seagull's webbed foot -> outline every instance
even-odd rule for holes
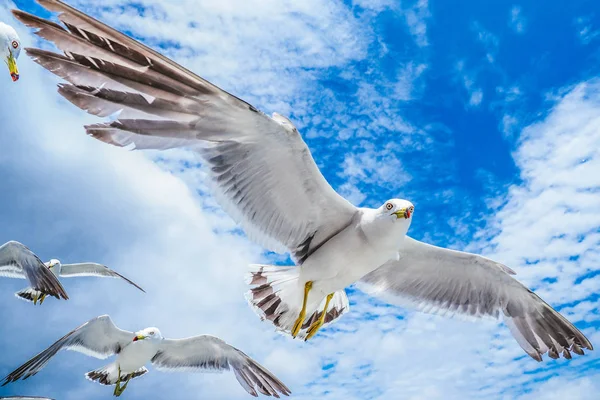
[[[47,294],[44,293],[40,298],[39,300],[40,302],[40,304],[41,306],[44,301],[47,295]]]
[[[313,337],[317,332],[323,325],[325,321],[325,317],[327,312],[328,306],[330,302],[334,295],[334,293],[332,293],[328,295],[327,294],[326,301],[323,311],[317,321],[316,321],[308,328],[307,335],[305,339],[305,341],[306,341]]]
[[[312,288],[313,282],[308,280],[305,284],[303,303],[302,309],[301,310],[299,316],[295,322],[291,332],[293,338],[295,338],[298,334],[303,324],[304,320],[306,316],[306,310],[308,295]]]

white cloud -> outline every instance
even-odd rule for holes
[[[407,101],[414,99],[415,84],[419,77],[427,70],[428,66],[425,63],[417,64],[411,61],[402,67],[399,72],[397,82],[395,85],[394,97],[398,100]]]
[[[94,120],[58,98],[48,73],[24,58],[20,62],[22,77],[18,84],[0,78],[0,92],[19,107],[0,109],[5,131],[0,137],[0,170],[5,177],[0,210],[3,240],[18,239],[33,247],[44,258],[56,256],[66,261],[92,259],[104,262],[140,283],[149,292],[144,297],[117,281],[66,282],[72,301],[47,303],[40,309],[14,300],[11,293],[22,287],[22,282],[2,280],[0,293],[12,306],[4,308],[3,329],[21,333],[10,342],[0,342],[0,368],[10,370],[84,320],[108,311],[122,328],[131,329],[157,324],[165,335],[179,337],[202,333],[217,334],[256,358],[290,386],[296,399],[325,399],[407,398],[411,399],[518,398],[523,387],[538,393],[576,382],[582,400],[596,385],[586,378],[575,381],[580,369],[598,361],[597,351],[569,362],[538,364],[524,356],[506,328],[490,321],[476,324],[407,312],[354,292],[352,311],[311,343],[294,342],[276,334],[254,316],[243,300],[245,264],[260,260],[260,249],[230,230],[234,225],[222,212],[213,210],[213,200],[195,193],[203,188],[201,171],[181,167],[194,160],[186,152],[147,153],[161,159],[156,166],[143,154],[114,149],[84,136],[81,124]],[[503,206],[489,223],[499,232],[489,245],[484,231],[478,244],[519,272],[518,278],[539,288],[538,292],[553,305],[570,304],[598,292],[598,279],[587,279],[577,286],[573,282],[599,266],[598,235],[590,232],[600,226],[598,204],[592,190],[600,185],[597,174],[600,160],[600,86],[592,81],[565,94],[542,122],[525,129],[514,158],[522,171],[523,184],[510,189]],[[310,102],[298,99],[296,92],[313,76],[300,67],[326,68],[364,57],[365,43],[358,37],[344,43],[348,35],[365,33],[338,3],[261,3],[230,2],[182,4],[173,8],[153,0],[154,9],[142,20],[130,6],[127,16],[111,13],[107,7],[126,2],[114,0],[103,3],[102,16],[157,43],[169,39],[186,46],[166,50],[201,74],[266,108],[295,110],[301,118],[313,118]],[[133,400],[165,393],[180,399],[192,392],[199,397],[214,399],[248,398],[231,374],[215,375],[162,374],[155,371],[131,384],[127,396]],[[84,381],[82,373],[103,363],[77,354],[64,353],[36,377],[10,387],[68,399],[98,399],[107,397],[107,388]],[[353,153],[345,164],[354,180],[403,178],[401,162],[386,157],[385,151],[366,146],[366,151]],[[322,121],[335,130],[342,126],[365,134],[383,127],[420,134],[410,123],[381,115],[366,122],[351,120]],[[597,305],[589,300],[567,310],[572,321],[598,320]],[[380,111],[392,108],[389,100],[368,98],[378,91],[366,84],[358,92],[356,98]],[[312,18],[327,38],[307,32],[306,19]],[[537,381],[556,372],[560,365],[560,379],[545,386]],[[23,27],[16,25],[25,43],[31,44],[33,38]],[[600,340],[597,329],[585,329],[594,344]],[[292,10],[296,10],[300,19],[285,27]],[[362,203],[364,194],[343,186]],[[0,7],[0,20],[10,20],[6,10]],[[336,104],[327,115],[343,109],[343,104]],[[541,281],[549,275],[558,278],[554,283]],[[186,24],[193,19],[198,25],[192,30]],[[525,260],[540,260],[536,265],[526,265]],[[574,253],[581,255],[576,261],[568,257]]]
[[[469,105],[472,106],[479,106],[481,103],[483,99],[483,91],[480,89],[476,89],[470,92]]]
[[[581,42],[585,45],[589,44],[597,38],[600,34],[600,29],[595,29],[591,21],[589,16],[584,16],[576,18],[575,22],[575,26],[577,30],[577,34]]]
[[[477,21],[472,23],[471,29],[476,33],[478,41],[483,45],[486,51],[486,59],[490,64],[494,64],[498,50],[499,46],[499,40],[498,36],[482,26],[482,24]]]
[[[521,34],[525,33],[526,27],[526,18],[523,16],[521,7],[516,5],[511,8],[510,12],[509,27],[516,33]]]
[[[410,32],[412,35],[417,45],[423,47],[428,45],[429,43],[427,35],[427,21],[431,16],[428,5],[428,0],[418,0],[411,6],[404,9],[403,13]]]
[[[459,61],[456,65],[456,72],[459,78],[462,82],[465,89],[469,97],[468,100],[468,106],[473,107],[478,107],[482,103],[483,99],[483,91],[476,83],[476,74],[466,69],[464,61]]]

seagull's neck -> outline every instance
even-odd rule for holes
[[[410,226],[410,220],[400,219],[396,219],[389,217],[380,215],[377,210],[367,209],[363,209],[363,213],[361,219],[360,226],[367,239],[371,244],[396,250],[400,248],[400,245],[406,234]]]

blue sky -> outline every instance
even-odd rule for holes
[[[408,198],[417,208],[409,234],[430,243],[484,253],[512,267],[522,281],[581,328],[594,344],[600,343],[598,296],[600,285],[600,79],[600,7],[592,1],[556,2],[446,1],[303,1],[182,0],[177,8],[165,0],[104,0],[101,7],[81,0],[70,3],[151,45],[211,81],[265,111],[288,115],[299,128],[328,181],[357,205],[378,206],[390,197]],[[112,148],[85,136],[81,125],[97,120],[80,112],[55,94],[55,78],[22,55],[19,61],[22,79],[13,85],[7,72],[0,80],[2,133],[0,137],[0,176],[4,176],[4,195],[0,201],[0,242],[19,239],[45,259],[58,258],[65,262],[91,260],[105,263],[139,283],[149,293],[145,297],[118,281],[66,281],[69,302],[49,301],[37,309],[12,297],[25,283],[0,279],[2,334],[0,370],[7,373],[83,321],[108,312],[121,328],[135,330],[156,324],[168,338],[211,333],[244,350],[279,376],[299,399],[463,399],[467,398],[592,399],[600,389],[600,359],[596,351],[572,360],[536,362],[526,357],[503,324],[492,321],[477,323],[420,314],[388,305],[350,289],[352,311],[310,343],[297,343],[274,333],[269,325],[261,323],[244,302],[243,274],[248,262],[283,261],[285,257],[267,254],[237,233],[234,223],[215,205],[194,156],[186,151],[132,152]],[[0,389],[0,394],[49,395],[58,399],[107,398],[109,389],[86,381],[82,374],[105,363],[76,353],[63,353],[35,378]],[[228,399],[247,398],[231,374],[167,374],[154,371],[133,383],[124,395],[132,399],[156,397]],[[8,15],[13,3],[0,0],[0,20],[15,26],[26,45],[39,45],[37,38]],[[17,1],[16,6],[42,16],[50,15],[30,1]]]

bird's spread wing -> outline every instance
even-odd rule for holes
[[[205,335],[176,340],[165,339],[152,362],[158,369],[171,370],[177,369],[196,370],[227,370],[232,368],[238,381],[249,394],[257,396],[256,390],[265,395],[279,397],[279,393],[286,395],[291,393],[287,387],[271,373],[255,361],[239,350],[229,345],[216,337]]]
[[[31,287],[42,293],[58,298],[68,299],[66,292],[61,284],[56,277],[33,252],[21,243],[14,241],[10,241],[0,247],[0,276],[27,279]]]
[[[120,352],[127,344],[132,342],[134,336],[133,332],[124,331],[115,326],[109,315],[103,315],[95,318],[85,323],[67,334],[43,351],[9,374],[3,382],[3,386],[11,382],[21,379],[26,379],[38,373],[48,362],[52,357],[56,355],[59,351],[64,349],[77,351],[90,356],[103,359]]]
[[[68,29],[18,10],[13,11],[15,17],[28,26],[38,28],[37,34],[57,45],[64,55],[38,49],[25,49],[37,63],[71,83],[59,86],[59,93],[78,107],[92,114],[103,117],[119,112],[118,120],[85,127],[88,134],[104,142],[119,146],[132,146],[138,149],[165,149],[179,147],[193,148],[201,154],[221,205],[244,229],[249,237],[271,250],[283,252],[288,249],[300,263],[323,243],[350,224],[357,210],[328,184],[317,167],[307,146],[289,119],[278,115],[270,118],[247,103],[217,87],[142,44],[58,0],[37,0],[48,10],[60,12],[59,18]]]
[[[60,276],[65,278],[83,276],[109,277],[116,278],[120,278],[144,292],[145,292],[142,288],[127,278],[103,265],[96,263],[75,263],[73,264],[62,264],[61,269]]]
[[[364,277],[358,287],[370,294],[380,295],[393,303],[415,307],[422,311],[449,314],[461,314],[476,317],[488,316],[497,317],[502,315],[511,332],[520,345],[532,358],[542,361],[542,354],[548,352],[549,357],[558,358],[562,352],[564,358],[571,358],[570,351],[583,355],[582,348],[593,349],[592,345],[580,331],[534,293],[510,276],[515,273],[504,265],[478,255],[441,248],[406,237],[398,260],[390,261]]]

